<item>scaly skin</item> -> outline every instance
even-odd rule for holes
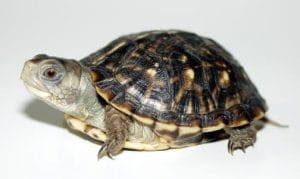
[[[21,77],[29,91],[51,106],[72,116],[87,122],[88,123],[103,130],[105,129],[104,122],[104,115],[105,109],[99,102],[89,74],[89,70],[76,61],[72,60],[60,59],[54,57],[42,56],[45,58],[35,58],[26,62],[23,69]],[[49,82],[45,77],[41,77],[43,74],[43,69],[54,68],[58,67],[62,68],[61,72],[63,77],[62,79],[55,82]]]

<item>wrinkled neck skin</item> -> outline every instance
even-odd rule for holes
[[[62,110],[66,113],[76,118],[84,121],[91,125],[101,129],[103,131],[105,131],[104,119],[105,115],[105,106],[101,105],[99,101],[98,100],[97,94],[93,85],[93,82],[91,78],[90,72],[88,68],[82,65],[82,71],[79,88],[80,93],[79,96],[75,102],[67,108]]]

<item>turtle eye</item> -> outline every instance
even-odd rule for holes
[[[48,67],[42,70],[40,76],[43,81],[52,83],[56,83],[60,81],[62,79],[63,75],[64,74],[62,69],[61,69],[57,66],[52,66]]]
[[[44,74],[44,78],[45,77],[48,79],[54,79],[57,75],[57,73],[55,69],[53,68],[49,68],[45,70],[43,76]]]

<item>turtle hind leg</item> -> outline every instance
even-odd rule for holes
[[[130,120],[128,116],[124,114],[112,107],[108,105],[106,107],[106,115],[104,123],[105,121],[106,132],[107,138],[104,144],[101,148],[98,153],[98,159],[99,159],[106,155],[111,158],[116,155],[119,154],[124,146],[129,134],[129,126]]]
[[[233,152],[238,149],[241,149],[244,153],[245,151],[245,149],[250,146],[253,146],[256,140],[256,132],[257,132],[253,124],[251,124],[240,128],[225,128],[225,132],[230,135],[228,143],[228,152],[233,155]]]

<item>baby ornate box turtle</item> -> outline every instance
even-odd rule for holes
[[[149,31],[120,37],[98,51],[79,61],[40,54],[29,60],[25,63],[21,77],[29,91],[51,106],[65,113],[66,123],[72,128],[82,132],[93,138],[104,142],[98,154],[99,158],[106,155],[110,157],[119,154],[123,148],[139,150],[161,150],[191,146],[224,138],[229,138],[228,149],[231,154],[236,149],[243,149],[254,144],[256,137],[256,129],[253,122],[263,118],[267,109],[266,104],[240,64],[221,46],[211,39],[199,36],[188,32],[171,30],[169,31]]]

